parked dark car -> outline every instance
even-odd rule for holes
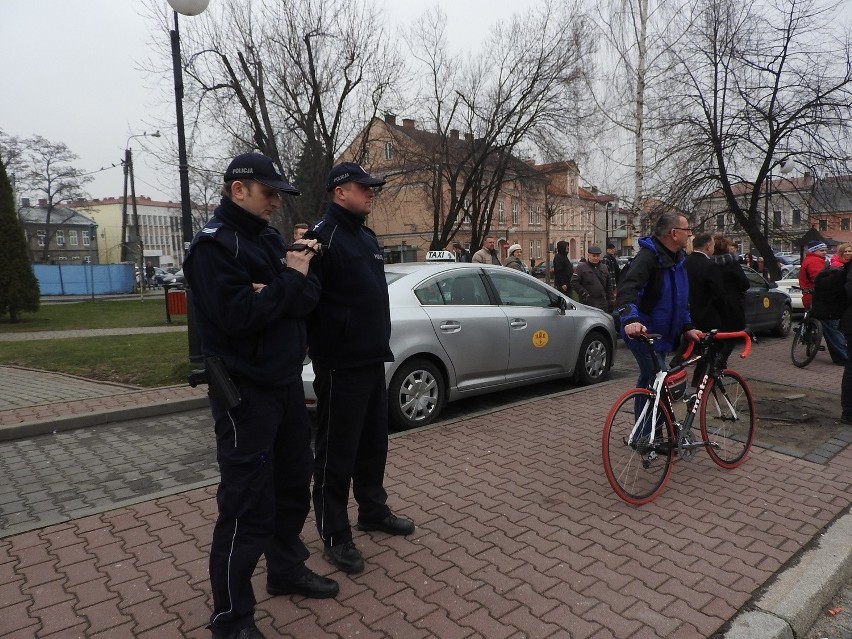
[[[531,275],[538,278],[544,278],[547,272],[549,271],[552,277],[553,273],[553,269],[549,261],[545,261],[538,264],[531,270]]]
[[[769,282],[756,271],[748,267],[742,266],[749,281],[750,287],[745,293],[744,306],[746,321],[747,325],[755,332],[770,331],[777,336],[785,337],[790,333],[792,322],[792,304],[790,296],[774,282]]]
[[[186,282],[182,268],[173,274],[168,274],[164,275],[162,282],[162,286],[168,286],[171,288],[184,288],[186,283]]]

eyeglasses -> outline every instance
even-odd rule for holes
[[[672,227],[673,230],[679,230],[686,231],[691,233],[692,232],[692,228],[690,227]]]

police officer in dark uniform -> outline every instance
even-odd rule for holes
[[[296,594],[317,598],[335,597],[339,589],[337,582],[317,575],[303,564],[310,554],[299,536],[310,508],[310,480],[313,463],[310,447],[310,425],[305,406],[301,373],[306,347],[306,319],[318,303],[320,288],[317,278],[309,272],[309,261],[316,255],[315,241],[306,241],[307,249],[289,251],[278,231],[268,225],[282,194],[298,195],[298,191],[284,181],[270,158],[253,152],[237,156],[226,169],[222,203],[194,239],[184,263],[210,383],[210,404],[215,423],[218,462],[221,478],[217,494],[219,513],[213,534],[209,567],[214,607],[210,625],[214,638],[255,639],[264,637],[254,624],[255,599],[250,580],[261,554],[265,554],[268,568],[267,590],[270,595]],[[240,396],[230,403],[216,382],[217,363]]]
[[[414,531],[414,522],[394,515],[386,505],[387,497],[383,484],[388,447],[388,404],[384,363],[394,359],[389,344],[391,326],[388,294],[382,253],[375,235],[364,223],[370,211],[375,188],[385,181],[370,176],[356,163],[341,163],[332,168],[326,186],[332,198],[324,216],[304,237],[320,240],[324,247],[322,257],[310,264],[322,283],[322,296],[309,322],[309,352],[316,375],[314,385],[317,397],[317,430],[313,500],[318,530],[325,546],[324,556],[343,572],[356,573],[364,569],[363,558],[354,544],[347,512],[350,484],[358,505],[358,526],[360,530],[406,535]]]

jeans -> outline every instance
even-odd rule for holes
[[[841,385],[841,405],[843,418],[852,419],[852,360],[847,358],[844,368]],[[852,340],[852,334],[845,334],[845,339],[847,350]]]
[[[841,364],[847,362],[847,345],[843,333],[838,329],[839,320],[821,320],[824,338],[833,362]]]
[[[647,388],[653,380],[655,372],[653,360],[646,344],[639,340],[628,340],[627,345],[636,360],[639,367],[639,374],[636,386],[640,388]],[[665,363],[666,357],[666,353],[655,352],[654,354],[657,359],[658,365],[662,370],[667,368]]]

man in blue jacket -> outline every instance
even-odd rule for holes
[[[316,434],[313,500],[317,526],[325,547],[324,556],[339,569],[350,574],[364,570],[363,558],[354,543],[347,511],[350,487],[358,504],[358,528],[405,536],[414,530],[414,522],[394,515],[386,505],[387,495],[383,485],[388,446],[388,403],[384,363],[394,359],[389,344],[391,327],[388,291],[384,273],[383,255],[375,235],[365,224],[375,194],[374,188],[384,184],[384,180],[370,176],[356,163],[341,163],[332,168],[325,185],[332,196],[324,217],[304,236],[322,242],[324,254],[310,265],[322,284],[322,295],[309,323],[309,354],[314,366],[318,429]]]
[[[632,338],[644,332],[659,334],[663,337],[655,341],[655,351],[660,365],[665,367],[665,355],[677,347],[681,336],[694,341],[699,339],[700,332],[694,329],[689,310],[689,282],[684,266],[685,255],[684,250],[692,233],[686,217],[677,213],[667,212],[660,215],[653,228],[653,235],[639,238],[640,250],[622,276],[617,293],[617,306],[621,324],[621,335],[639,364],[638,387],[646,387],[653,378],[653,361],[645,345]]]
[[[254,152],[236,156],[225,171],[222,202],[204,228],[195,236],[184,263],[209,377],[215,361],[221,361],[239,394],[238,405],[224,401],[211,381],[210,405],[215,422],[218,461],[221,478],[217,494],[219,514],[213,533],[209,566],[214,608],[209,625],[215,639],[263,639],[254,622],[255,599],[250,579],[262,553],[267,557],[267,592],[272,595],[296,594],[317,598],[335,597],[339,589],[337,582],[317,575],[303,564],[310,554],[299,536],[310,509],[310,482],[313,463],[310,447],[310,425],[305,406],[301,373],[306,347],[306,320],[320,297],[319,281],[309,271],[309,263],[315,254],[315,241],[306,241],[307,250],[289,252],[279,232],[268,225],[273,212],[280,207],[282,193],[298,195],[298,191],[284,181],[270,158]]]

